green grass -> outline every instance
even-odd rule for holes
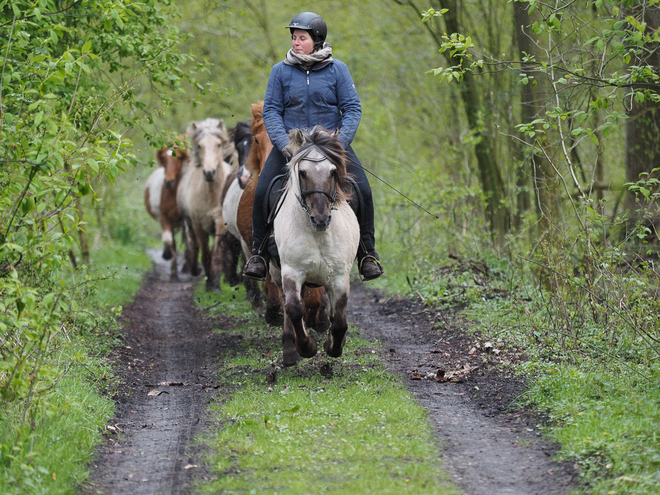
[[[40,399],[34,419],[34,429],[23,420],[23,411],[11,405],[0,412],[0,431],[2,435],[2,447],[9,450],[3,457],[11,459],[10,463],[3,465],[0,471],[0,485],[3,495],[20,494],[39,495],[73,494],[77,492],[76,486],[88,478],[87,465],[91,460],[94,446],[100,441],[99,432],[114,411],[114,405],[111,401],[101,398],[94,386],[89,383],[89,376],[79,378],[73,373]],[[75,370],[82,375],[88,375],[82,370]]]
[[[440,468],[440,454],[424,411],[404,389],[399,380],[384,371],[375,352],[375,344],[360,340],[355,329],[350,329],[343,357],[336,360],[324,358],[323,353],[292,368],[280,370],[275,383],[267,383],[265,377],[274,370],[273,365],[281,353],[280,330],[263,325],[243,301],[244,292],[225,290],[221,295],[196,293],[202,308],[223,301],[209,310],[232,314],[240,318],[245,347],[238,354],[221,363],[219,371],[223,380],[229,380],[233,393],[223,402],[213,407],[218,427],[202,439],[209,452],[207,460],[215,479],[199,486],[200,493],[316,493],[330,494],[349,493],[372,494],[403,493],[457,493]],[[333,376],[327,379],[319,373],[322,366],[332,366]]]
[[[0,411],[0,488],[1,495],[26,494],[77,494],[79,485],[88,479],[88,463],[92,460],[94,448],[103,439],[99,432],[114,413],[114,404],[109,398],[113,393],[115,385],[114,370],[106,355],[113,348],[118,329],[114,319],[121,313],[121,306],[127,304],[139,289],[145,272],[150,268],[151,263],[143,248],[133,244],[125,245],[107,238],[91,254],[92,271],[87,274],[79,273],[63,277],[65,284],[79,285],[82,291],[75,296],[80,309],[71,321],[64,322],[59,332],[51,336],[49,344],[50,352],[42,358],[38,391],[30,400],[3,401]],[[86,276],[89,281],[101,277],[99,282],[82,283]]]
[[[591,485],[590,493],[615,494],[656,494],[660,492],[660,365],[656,365],[650,378],[642,378],[634,369],[608,369],[603,366],[596,370],[586,370],[584,366],[557,366],[548,370],[534,381],[527,397],[530,402],[549,413],[555,424],[548,429],[549,437],[563,445],[559,459],[574,461],[580,464],[585,478]]]
[[[660,364],[657,359],[650,364],[642,362],[634,351],[634,341],[628,342],[624,332],[618,332],[617,346],[612,346],[610,335],[595,324],[584,324],[574,333],[550,329],[540,313],[541,307],[536,300],[522,301],[506,298],[474,301],[461,315],[472,322],[472,328],[493,339],[501,339],[499,345],[524,352],[526,362],[511,367],[529,379],[529,389],[519,401],[547,413],[551,423],[545,430],[547,438],[562,445],[557,459],[578,463],[581,478],[589,485],[586,494],[660,494]]]
[[[92,301],[95,306],[104,308],[124,305],[130,302],[141,286],[145,274],[152,268],[152,263],[143,246],[130,244],[124,245],[119,242],[110,240],[104,243],[102,247],[91,253],[91,263],[94,274],[104,278],[99,283]]]

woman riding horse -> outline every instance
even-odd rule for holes
[[[347,65],[332,57],[332,46],[325,42],[328,27],[322,17],[312,12],[304,12],[294,17],[287,27],[291,31],[292,46],[284,60],[273,66],[266,90],[263,113],[263,117],[268,134],[274,146],[259,176],[253,211],[253,231],[252,256],[247,262],[243,273],[246,277],[261,280],[265,279],[269,257],[266,240],[268,233],[267,220],[261,207],[273,178],[285,172],[288,157],[282,152],[289,143],[288,132],[295,128],[303,129],[321,125],[328,129],[339,129],[338,140],[347,152],[349,173],[355,178],[360,192],[360,213],[358,217],[360,228],[360,242],[357,255],[360,274],[364,280],[371,280],[379,277],[383,272],[375,247],[374,224],[374,212],[371,190],[364,170],[350,145],[356,133],[361,116],[361,104]]]

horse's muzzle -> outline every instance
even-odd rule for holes
[[[216,170],[208,171],[204,170],[204,177],[207,182],[212,182],[215,180],[216,176]]]
[[[325,232],[328,228],[330,224],[332,219],[331,215],[317,217],[311,214],[310,219],[313,229],[318,232]]]
[[[170,180],[165,180],[164,183],[166,188],[170,190],[171,190],[174,188],[176,180],[174,179]]]

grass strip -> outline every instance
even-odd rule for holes
[[[197,292],[198,303],[210,312],[233,313],[241,318],[238,330],[243,336],[241,349],[220,364],[218,374],[232,392],[224,401],[212,407],[219,428],[201,439],[209,452],[207,461],[215,478],[198,486],[199,493],[301,493],[335,494],[342,493],[378,494],[399,493],[458,493],[440,467],[440,454],[424,411],[404,388],[399,379],[384,370],[376,352],[377,344],[361,340],[356,329],[350,328],[343,356],[335,360],[329,359],[321,353],[315,358],[302,361],[294,368],[278,369],[275,365],[281,353],[280,329],[265,326],[243,302],[244,292],[224,288],[222,295]],[[323,336],[316,334],[317,340],[322,342]]]

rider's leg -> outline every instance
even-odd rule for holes
[[[273,178],[283,173],[286,168],[287,161],[283,154],[275,146],[269,155],[259,176],[255,194],[252,216],[252,252],[253,256],[248,260],[243,271],[243,275],[249,278],[261,280],[265,279],[267,272],[267,264],[269,260],[269,256],[265,240],[271,232],[267,232],[267,219],[264,214],[263,209],[263,204],[267,193],[268,187]]]
[[[360,227],[360,242],[357,255],[359,269],[360,273],[364,280],[371,280],[379,277],[383,272],[382,266],[379,262],[379,257],[376,251],[375,246],[374,208],[371,189],[366,175],[357,157],[351,147],[349,146],[347,150],[348,160],[348,172],[353,175],[357,183],[361,195],[360,213],[358,216],[358,220]]]

